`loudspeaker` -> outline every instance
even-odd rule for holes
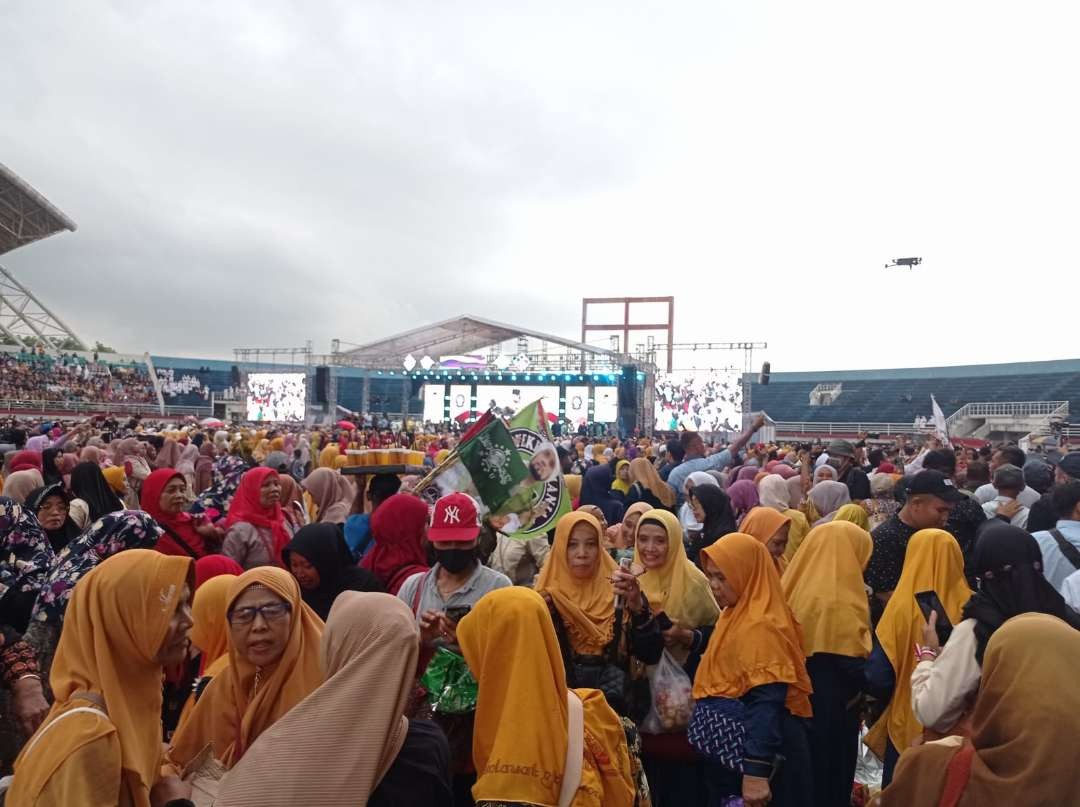
[[[759,377],[759,385],[766,386],[770,383],[771,363],[767,361],[763,363]]]
[[[238,365],[232,365],[230,371],[231,385],[234,387],[240,387],[242,382],[241,379],[241,374]]]
[[[328,402],[329,390],[329,366],[317,366],[315,372],[315,402],[319,404],[325,404]]]
[[[618,428],[620,433],[624,435],[631,433],[637,427],[638,407],[637,384],[637,368],[632,365],[625,365],[621,369],[617,387],[618,397]]]

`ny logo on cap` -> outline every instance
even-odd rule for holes
[[[460,523],[460,516],[459,507],[454,505],[450,505],[445,508],[444,523],[453,523],[455,524]]]

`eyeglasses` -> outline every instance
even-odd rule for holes
[[[228,614],[228,618],[231,625],[243,625],[250,624],[254,621],[257,614],[262,616],[265,622],[275,621],[286,617],[291,611],[290,603],[278,602],[258,606],[239,608],[235,609]]]

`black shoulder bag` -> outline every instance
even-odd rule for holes
[[[1067,560],[1072,564],[1075,569],[1080,570],[1080,553],[1074,545],[1066,539],[1064,535],[1056,528],[1051,528],[1049,532],[1057,543],[1058,547]]]
[[[612,708],[619,714],[625,714],[627,707],[627,690],[629,679],[628,673],[618,662],[618,650],[622,634],[623,608],[615,609],[612,640],[601,655],[592,656],[574,654],[562,618],[553,607],[552,612],[564,660],[568,687],[594,689],[601,691]]]

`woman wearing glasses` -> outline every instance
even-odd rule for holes
[[[323,682],[318,650],[324,623],[303,601],[298,583],[287,571],[273,567],[260,567],[247,571],[232,582],[227,599],[226,614],[229,627],[229,666],[212,679],[186,720],[178,728],[169,751],[169,761],[180,771],[210,743],[215,757],[231,769],[258,736]]]

